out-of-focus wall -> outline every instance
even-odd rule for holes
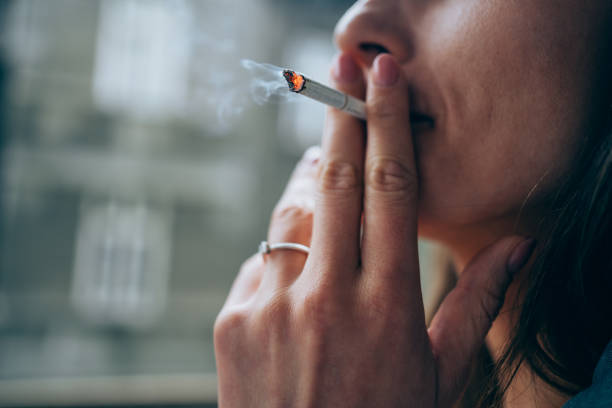
[[[311,2],[147,0],[15,0],[7,7],[4,18],[2,44],[11,75],[2,111],[7,113],[2,180],[2,227],[0,304],[0,404],[24,403],[158,402],[215,400],[212,324],[240,264],[265,236],[268,216],[298,156],[307,145],[316,143],[322,120],[322,108],[306,104],[309,128],[303,135],[295,123],[279,121],[279,104],[260,106],[250,102],[249,91],[232,88],[232,75],[241,75],[241,57],[280,65],[308,61],[302,70],[325,75],[332,51],[331,29],[347,2]],[[305,47],[291,45],[298,38]]]
[[[351,1],[181,0],[13,0],[5,5],[1,43],[6,65],[0,66],[0,81],[6,83],[6,98],[0,99],[3,131],[1,181],[0,310],[0,405],[144,404],[215,402],[215,386],[212,325],[240,265],[265,237],[269,215],[298,157],[308,145],[319,143],[324,108],[308,101],[258,106],[250,100],[249,89],[236,87],[236,78],[244,74],[241,57],[295,68],[325,80],[333,51],[332,26]]]

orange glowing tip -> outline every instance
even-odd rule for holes
[[[304,87],[305,81],[304,76],[296,73],[296,72],[289,70],[283,70],[283,74],[288,84],[291,91],[298,93],[302,91]]]
[[[366,115],[365,102],[349,95],[313,80],[303,75],[288,69],[284,69],[282,73],[288,85],[289,91],[296,93],[309,98],[326,105],[331,106],[348,113],[360,119],[366,120]]]

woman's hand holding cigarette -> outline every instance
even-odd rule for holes
[[[215,344],[219,378],[219,401],[222,408],[241,407],[448,407],[458,398],[467,380],[469,367],[502,303],[513,273],[522,267],[530,255],[532,245],[519,236],[505,238],[478,254],[463,272],[456,288],[447,296],[428,330],[424,318],[417,249],[418,181],[410,130],[407,82],[392,55],[378,55],[367,75],[367,93],[361,71],[346,53],[337,59],[333,72],[336,88],[362,99],[367,94],[368,124],[334,109],[329,109],[320,159],[311,149],[296,169],[271,219],[269,242],[296,242],[312,246],[309,256],[296,251],[276,251],[264,256],[256,255],[245,263],[215,324]],[[363,236],[359,237],[363,217]]]

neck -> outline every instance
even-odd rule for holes
[[[531,228],[527,222],[517,226],[514,222],[515,216],[505,219],[500,219],[483,226],[472,227],[469,231],[448,236],[443,244],[448,247],[452,255],[455,266],[455,270],[461,272],[473,257],[481,250],[504,236],[516,234],[538,238],[535,233],[535,228]],[[536,408],[552,408],[561,407],[569,397],[560,393],[538,378],[528,366],[522,364],[504,397],[504,408]],[[520,309],[515,307],[519,296],[519,288],[528,277],[531,266],[531,261],[515,277],[507,291],[504,303],[486,338],[486,344],[493,361],[499,361],[519,317]]]

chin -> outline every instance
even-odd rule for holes
[[[468,207],[460,205],[452,205],[453,201],[446,196],[439,200],[434,200],[434,197],[429,197],[426,193],[419,198],[418,217],[418,237],[447,244],[454,243],[465,238],[472,231],[479,229],[488,224],[487,219],[491,221],[493,217],[485,211],[481,212],[475,212],[473,207]],[[472,211],[459,211],[460,208],[470,208]]]
[[[418,237],[434,241],[444,241],[444,235],[452,228],[448,220],[446,220],[443,214],[438,214],[434,211],[432,211],[433,206],[429,205],[426,200],[420,199],[419,204],[417,221],[418,225]]]

